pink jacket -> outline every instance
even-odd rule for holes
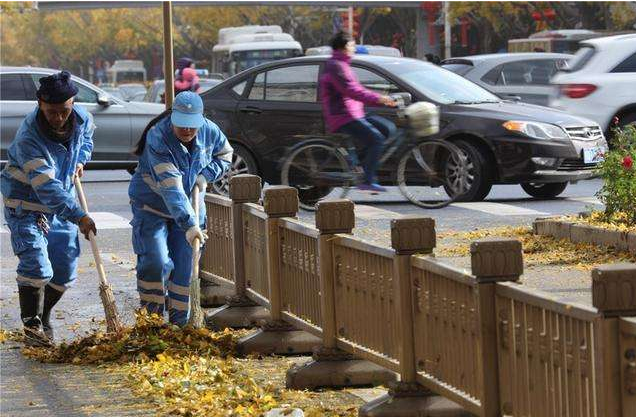
[[[176,78],[174,82],[175,91],[175,95],[183,91],[191,91],[198,92],[199,88],[199,78],[196,73],[196,70],[189,68],[182,69],[181,76]]]
[[[332,57],[327,61],[323,74],[320,79],[321,99],[325,121],[329,132],[336,132],[339,128],[348,123],[365,117],[364,104],[379,105],[381,95],[363,87],[357,79],[350,65],[351,58],[342,51],[334,51]]]

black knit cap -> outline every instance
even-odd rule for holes
[[[64,102],[78,93],[78,89],[72,80],[70,72],[66,71],[61,71],[61,72],[48,76],[40,78],[40,86],[36,94],[39,99],[47,103],[56,104]]]

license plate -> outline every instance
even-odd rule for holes
[[[604,158],[603,148],[599,147],[595,147],[591,148],[587,148],[583,149],[583,161],[587,164],[603,162]]]

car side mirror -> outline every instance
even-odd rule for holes
[[[404,102],[404,106],[409,106],[412,102],[412,96],[410,93],[406,92],[402,92],[398,93],[393,93],[389,95],[392,99],[396,100],[400,100]]]
[[[108,95],[100,94],[98,97],[97,101],[99,105],[104,106],[106,107],[111,105],[111,103],[112,103],[110,98]]]

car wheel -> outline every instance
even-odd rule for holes
[[[229,180],[232,176],[240,174],[247,174],[258,175],[258,168],[255,160],[249,151],[241,145],[233,144],[233,148],[232,165],[226,174],[220,179],[212,184],[209,188],[211,192],[222,195],[227,196],[229,195]]]
[[[521,186],[524,191],[531,196],[536,198],[547,199],[551,199],[556,197],[562,193],[566,188],[568,184],[567,182],[561,182],[559,183],[521,183]]]
[[[463,151],[466,158],[465,164],[467,173],[466,181],[467,191],[461,195],[457,197],[455,201],[462,202],[467,202],[482,201],[489,193],[492,187],[493,167],[487,162],[487,158],[478,147],[464,140],[460,140],[452,142]],[[452,192],[452,190],[447,190],[447,192]]]

